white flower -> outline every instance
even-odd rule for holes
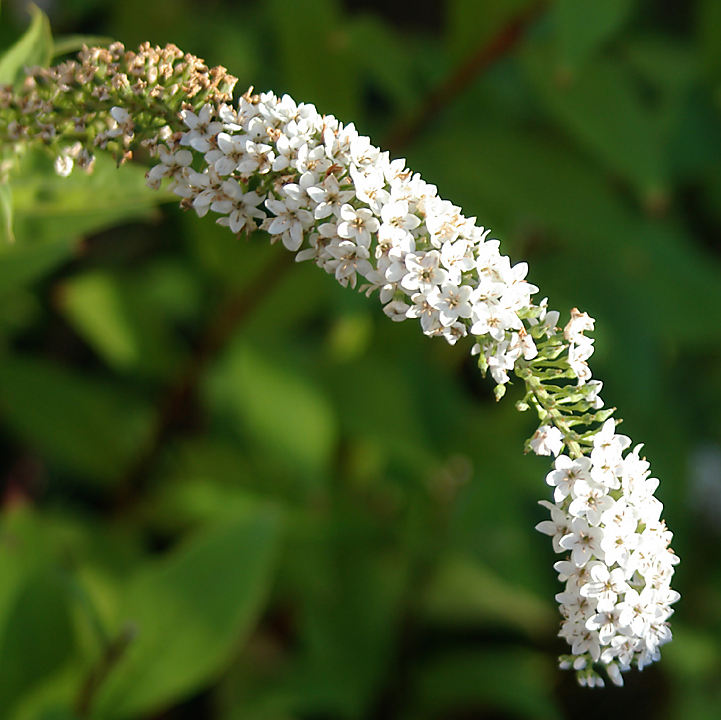
[[[449,344],[453,345],[461,338],[467,336],[467,329],[465,324],[461,322],[455,322],[450,325],[443,328],[440,334],[444,337]]]
[[[244,154],[242,158],[238,163],[237,170],[244,175],[249,175],[256,172],[260,174],[265,174],[271,171],[275,156],[272,147],[268,144],[259,142],[257,143],[250,140],[244,140]]]
[[[351,166],[349,172],[354,184],[356,197],[361,201],[368,204],[373,213],[380,215],[381,210],[390,198],[390,194],[385,188],[386,183],[382,170],[371,167],[367,167],[362,171],[357,170],[355,167]]]
[[[170,152],[167,147],[160,145],[158,149],[161,162],[150,169],[146,175],[146,182],[148,186],[154,189],[159,189],[162,179],[174,177],[180,173],[185,168],[189,167],[192,163],[193,157],[191,152],[187,150],[179,150],[175,152]]]
[[[640,637],[644,635],[652,622],[656,619],[658,612],[658,607],[655,601],[655,591],[649,587],[645,587],[640,593],[634,589],[630,589],[626,592],[624,601],[618,605],[619,615],[619,621],[622,626],[628,627],[633,634]]]
[[[596,526],[600,524],[602,514],[613,508],[615,501],[608,495],[605,487],[594,483],[579,479],[574,484],[572,488],[572,495],[573,499],[568,508],[569,514],[574,517],[585,517],[591,525]]]
[[[372,145],[369,138],[364,136],[357,136],[350,142],[350,154],[353,163],[360,168],[374,165],[380,156],[380,150]]]
[[[528,319],[529,325],[534,326],[541,324],[544,326],[544,335],[550,337],[553,333],[560,316],[559,311],[548,311],[547,307],[548,299],[545,298],[538,304],[539,312],[537,319],[532,317]]]
[[[223,130],[223,123],[215,121],[211,122],[213,111],[212,106],[206,103],[201,109],[198,115],[189,110],[185,110],[181,111],[181,117],[190,130],[190,132],[184,134],[179,144],[189,146],[202,153],[208,152],[212,147],[209,140]]]
[[[571,343],[577,344],[584,340],[583,335],[584,331],[593,330],[594,326],[594,320],[586,312],[582,313],[576,308],[571,309],[571,319],[564,328],[564,337]]]
[[[630,586],[626,583],[624,571],[619,568],[610,571],[605,563],[598,563],[590,570],[591,580],[580,588],[580,594],[584,597],[596,599],[598,612],[610,612],[615,606],[618,596],[630,590]],[[604,645],[607,641],[602,641]]]
[[[455,284],[447,283],[441,286],[435,286],[428,295],[428,301],[433,307],[439,311],[440,320],[444,327],[448,327],[454,324],[460,318],[470,318],[472,310],[469,300],[472,290],[471,286],[463,285],[459,288]]]
[[[519,343],[525,360],[531,360],[538,356],[538,350],[532,337],[522,326],[518,331]]]
[[[315,205],[314,212],[315,219],[322,219],[332,215],[339,217],[341,207],[352,199],[354,194],[352,190],[347,190],[341,191],[337,177],[333,174],[331,174],[326,177],[321,186],[312,186],[307,189],[307,193]]]
[[[600,381],[593,380],[588,363],[595,342],[583,334],[595,326],[592,318],[574,308],[560,338],[558,312],[548,311],[546,298],[535,306],[530,298],[538,289],[526,281],[527,263],[512,264],[486,230],[438,195],[436,189],[374,146],[352,126],[319,115],[314,107],[266,93],[240,98],[237,112],[221,105],[218,122],[209,103],[196,114],[186,109],[181,115],[189,130],[175,138],[164,137],[173,151],[160,146],[161,162],[147,174],[148,184],[157,188],[163,178],[172,178],[172,190],[202,216],[211,208],[234,233],[260,226],[296,253],[296,260],[312,259],[344,285],[356,286],[358,273],[367,281],[359,288],[370,295],[376,289],[385,314],[397,323],[407,318],[418,319],[425,335],[442,336],[451,344],[470,333],[480,338],[471,351],[501,386],[521,359],[539,362],[524,366],[540,379],[575,376],[577,383],[552,390],[548,408],[537,394],[544,423],[528,443],[537,455],[557,456],[545,482],[552,487],[555,504],[542,500],[552,518],[536,525],[538,530],[551,536],[554,550],[568,556],[554,565],[565,588],[556,595],[564,619],[559,634],[571,645],[571,654],[561,658],[561,667],[574,667],[581,685],[603,685],[592,664],[602,662],[614,684],[622,684],[621,673],[634,664],[640,667],[659,659],[659,647],[672,638],[667,622],[678,594],[669,586],[678,557],[668,548],[672,537],[661,519],[662,505],[653,495],[658,484],[638,446],[624,456],[631,439],[615,433],[615,421],[609,420],[595,433],[571,426],[568,438],[544,413],[556,408],[565,415],[580,415],[603,407]],[[111,111],[111,131],[99,134],[99,145],[121,134],[126,142],[134,130],[130,114],[118,108]],[[202,154],[202,164],[187,150],[176,150],[180,144]],[[560,454],[567,443],[570,453],[586,455],[573,458]],[[267,217],[260,206],[262,202],[273,217]]]
[[[597,633],[600,645],[608,645],[620,630],[619,626],[618,611],[614,608],[613,603],[609,604],[603,604],[604,609],[602,609],[602,602],[599,600],[598,610],[597,614],[593,616],[586,621],[586,629]],[[615,594],[611,593],[606,593],[613,596],[615,602]],[[595,586],[601,583],[594,583]],[[586,585],[584,589],[590,587]]]
[[[560,545],[560,540],[568,534],[570,528],[569,520],[565,513],[559,508],[547,501],[542,500],[538,503],[549,509],[551,513],[551,520],[542,521],[535,526],[535,529],[545,534],[552,536],[554,550],[559,553],[565,549]]]
[[[561,431],[556,427],[547,425],[543,425],[537,429],[530,441],[530,445],[533,451],[538,455],[553,455],[557,456],[562,450],[564,442],[564,437]]]
[[[113,121],[113,125],[107,133],[108,137],[113,138],[123,136],[129,138],[133,138],[134,123],[133,119],[126,109],[119,107],[114,107],[109,111]]]
[[[641,537],[635,530],[637,522],[633,522],[633,529],[630,525],[606,524],[604,530],[604,536],[601,542],[601,548],[604,553],[606,563],[610,566],[617,564],[625,570],[629,567],[631,556],[640,543]],[[614,513],[615,507],[606,512]],[[606,517],[608,513],[604,513],[602,520]]]
[[[74,162],[73,158],[66,154],[60,154],[55,158],[54,167],[56,174],[62,177],[68,177],[72,172],[74,166]]]
[[[581,670],[579,682],[584,683],[589,662],[600,662],[608,666],[610,676],[615,684],[622,684],[620,673],[635,663],[639,668],[660,658],[659,646],[672,638],[666,622],[672,612],[670,605],[679,599],[679,594],[670,588],[670,581],[677,558],[668,548],[671,537],[663,522],[658,520],[660,504],[652,495],[639,491],[632,495],[631,488],[642,488],[650,473],[648,462],[640,457],[640,445],[623,458],[623,451],[630,443],[627,437],[615,434],[615,422],[609,419],[592,438],[591,458],[582,457],[574,462],[562,455],[556,461],[556,470],[548,475],[547,482],[556,489],[556,505],[547,504],[553,518],[538,526],[539,530],[554,535],[554,550],[570,550],[571,558],[555,564],[560,580],[566,583],[566,590],[556,595],[562,616],[567,619],[559,634],[571,644],[572,660],[563,659],[560,664]],[[602,480],[610,472],[615,482],[612,498],[608,491],[608,483],[597,484],[594,480],[599,467],[592,459],[602,464]],[[579,463],[579,473],[571,473],[572,463]],[[570,531],[558,538],[565,523]]]
[[[504,384],[509,381],[508,370],[512,370],[515,366],[515,362],[520,357],[522,350],[516,339],[512,335],[511,340],[505,340],[496,344],[496,351],[486,359],[493,378],[497,384]]]
[[[411,307],[404,302],[399,300],[388,302],[383,308],[384,313],[391,319],[397,323],[406,319],[409,308]]]
[[[565,549],[571,551],[571,557],[573,562],[580,567],[584,565],[594,556],[598,557],[602,556],[602,552],[600,548],[600,541],[603,536],[603,532],[600,528],[590,526],[586,519],[582,518],[573,518],[571,525],[570,532],[560,540],[559,544]]]
[[[331,167],[331,162],[328,160],[323,146],[312,147],[308,143],[304,143],[298,150],[296,160],[291,162],[300,173],[312,172],[316,178]]]
[[[409,212],[408,202],[404,200],[400,200],[393,202],[389,202],[382,207],[380,213],[382,221],[379,231],[379,237],[385,239],[389,239],[395,244],[399,243],[410,235],[410,231],[415,229],[420,225],[421,221],[417,216]]]
[[[589,473],[591,466],[591,462],[589,458],[583,457],[573,460],[565,455],[559,455],[554,463],[554,471],[550,472],[546,477],[546,483],[555,488],[554,493],[554,499],[558,504],[571,493],[571,489],[576,480],[581,479],[590,479]]]
[[[436,286],[445,283],[447,279],[447,272],[440,267],[440,254],[435,250],[424,253],[406,253],[405,262],[407,273],[400,282],[402,288],[411,292],[418,291],[422,293],[428,293]]]
[[[222,188],[228,199],[214,201],[210,207],[212,211],[229,216],[217,220],[217,224],[227,225],[233,233],[239,233],[244,229],[250,233],[257,228],[256,220],[265,220],[266,214],[257,207],[263,202],[265,196],[260,196],[255,192],[244,192],[240,184],[235,180],[223,181]]]
[[[442,329],[438,311],[430,304],[426,295],[422,293],[416,293],[412,295],[411,299],[414,304],[407,310],[406,315],[409,318],[419,318],[423,332],[427,334],[433,333]]]
[[[462,275],[470,272],[474,268],[475,262],[471,249],[471,244],[465,239],[460,239],[454,242],[448,242],[444,243],[441,249],[441,263],[449,272],[449,280],[456,284],[460,284]]]
[[[570,343],[568,351],[568,359],[569,365],[578,379],[580,385],[589,381],[591,377],[591,372],[587,362],[594,350],[593,343],[593,339],[583,337],[578,344]]]
[[[335,259],[326,263],[326,269],[333,271],[337,280],[343,285],[350,283],[351,287],[355,287],[356,281],[356,271],[366,276],[371,270],[371,266],[368,261],[369,255],[367,247],[348,241],[343,241],[336,245],[331,244],[327,248],[327,252]]]
[[[378,231],[379,223],[369,210],[363,209],[356,210],[349,204],[343,204],[340,210],[341,221],[338,226],[338,235],[342,238],[352,240],[368,248],[371,244],[371,233]]]
[[[290,250],[295,252],[302,245],[304,230],[312,225],[313,218],[309,211],[300,208],[298,202],[288,197],[285,201],[271,199],[265,200],[265,205],[276,216],[265,221],[264,226],[271,235],[282,235],[283,244]]]
[[[472,315],[474,320],[471,330],[472,334],[478,336],[489,335],[494,339],[499,341],[504,338],[508,330],[519,330],[523,327],[522,323],[515,312],[499,305],[488,305],[484,303],[476,303],[473,307]]]

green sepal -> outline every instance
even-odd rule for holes
[[[481,348],[481,352],[479,353],[478,366],[482,375],[485,379],[487,372],[488,368],[488,364],[486,359],[485,354]]]

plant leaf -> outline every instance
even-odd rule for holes
[[[29,27],[25,34],[0,58],[0,84],[16,84],[22,81],[24,68],[40,65],[45,66],[49,65],[53,55],[53,41],[49,22],[47,17],[36,5],[32,4],[28,7],[32,15],[32,19]]]
[[[64,313],[80,334],[113,366],[123,370],[137,363],[140,347],[138,339],[123,302],[123,296],[118,280],[108,273],[95,272],[85,274],[71,280],[63,286],[62,303]]]
[[[278,509],[267,506],[258,506],[198,536],[188,544],[142,570],[130,581],[120,615],[121,622],[134,628],[137,633],[100,692],[94,710],[97,717],[126,718],[153,714],[201,687],[218,673],[247,638],[265,604],[277,555],[281,524]]]
[[[124,221],[149,218],[155,206],[167,199],[166,195],[150,189],[145,185],[144,168],[128,163],[119,168],[107,153],[98,153],[93,174],[76,171],[66,178],[59,177],[54,171],[49,155],[40,150],[26,154],[21,163],[21,174],[13,176],[12,183],[14,207],[14,230],[18,243],[59,240],[69,238],[77,239],[84,235],[117,225]]]
[[[140,445],[146,439],[150,417],[147,405],[126,391],[29,355],[3,358],[3,371],[0,375],[0,414],[6,426],[30,446],[61,466],[84,477],[107,482],[119,479],[127,466],[134,458]]]
[[[242,432],[254,438],[275,457],[281,458],[288,468],[294,468],[296,472],[311,478],[323,477],[327,473],[337,441],[337,425],[334,409],[323,392],[300,374],[291,372],[274,358],[259,352],[247,344],[238,343],[229,351],[226,362],[212,384],[211,394],[216,405],[225,409],[240,421]]]
[[[501,715],[528,720],[560,720],[563,716],[553,695],[552,668],[549,657],[525,648],[492,648],[481,650],[453,651],[438,653],[421,667],[415,679],[414,711],[411,716],[420,720],[444,717],[473,717],[478,710],[491,708],[501,711]]]
[[[60,242],[42,243],[34,245],[26,244],[15,245],[0,251],[0,297],[31,283],[39,279],[73,255],[77,243],[70,240],[65,240]]]
[[[590,56],[622,27],[633,11],[637,0],[585,0],[581,3],[577,0],[557,0],[553,5],[558,51],[563,66],[568,69],[574,69]]]

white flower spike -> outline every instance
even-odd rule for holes
[[[635,664],[639,669],[660,658],[659,647],[672,639],[668,621],[679,595],[669,586],[678,557],[668,548],[672,537],[661,518],[662,504],[653,496],[659,481],[650,477],[650,466],[627,436],[617,434],[613,411],[603,409],[600,381],[593,379],[588,362],[593,352],[593,318],[575,308],[561,331],[559,313],[531,300],[538,288],[526,281],[527,264],[512,265],[487,230],[437,194],[437,190],[349,126],[287,96],[245,93],[235,108],[227,104],[235,81],[222,67],[212,70],[174,46],[153,49],[147,44],[135,55],[116,42],[109,48],[84,48],[73,84],[58,68],[32,69],[44,81],[27,83],[22,93],[0,86],[0,144],[16,149],[35,141],[49,146],[56,156],[56,171],[65,177],[77,166],[91,170],[95,147],[110,148],[121,162],[132,157],[132,143],[143,143],[161,161],[146,174],[149,187],[158,188],[165,179],[184,207],[202,216],[212,211],[234,234],[262,229],[302,260],[311,260],[342,283],[379,296],[385,314],[396,322],[417,318],[425,335],[444,337],[451,345],[468,335],[474,336],[472,348],[483,374],[490,370],[500,400],[513,373],[525,383],[527,393],[517,408],[535,407],[541,422],[526,449],[556,459],[545,481],[553,490],[553,502],[541,502],[552,514],[536,528],[552,537],[554,550],[567,556],[554,565],[565,588],[558,596],[562,618],[560,633],[572,650],[559,661],[562,668],[574,668],[581,685],[593,687],[604,685],[593,664],[604,666],[611,682],[622,685],[622,673]],[[127,83],[128,63],[149,73],[134,86],[152,111],[133,116],[120,89]],[[180,60],[188,64],[190,81],[181,85],[170,81]],[[115,73],[110,83],[99,80],[101,59],[106,72]]]

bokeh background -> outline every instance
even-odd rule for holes
[[[143,161],[120,168],[100,157],[95,175],[58,179],[43,153],[31,153],[12,182],[16,244],[0,246],[0,718],[11,720],[186,720],[544,720],[643,717],[715,720],[721,716],[721,6],[719,0],[417,0],[257,0],[241,2],[218,0],[57,0],[39,3],[48,14],[59,52],[78,46],[77,34],[114,38],[128,45],[172,42],[239,77],[238,87],[287,93],[357,126],[494,232],[513,261],[528,261],[530,278],[563,314],[576,306],[598,319],[593,370],[635,442],[644,442],[681,562],[673,585],[682,593],[662,662],[627,674],[625,688],[578,689],[572,676],[555,668],[561,654],[550,539],[532,529],[546,514],[548,459],[523,456],[523,443],[536,426],[532,418],[515,410],[519,384],[498,404],[464,347],[424,338],[415,323],[391,324],[375,301],[343,289],[313,265],[296,265],[261,236],[237,241],[226,229],[179,210],[171,197],[145,189]],[[2,0],[0,51],[15,43],[28,24],[24,2]]]

